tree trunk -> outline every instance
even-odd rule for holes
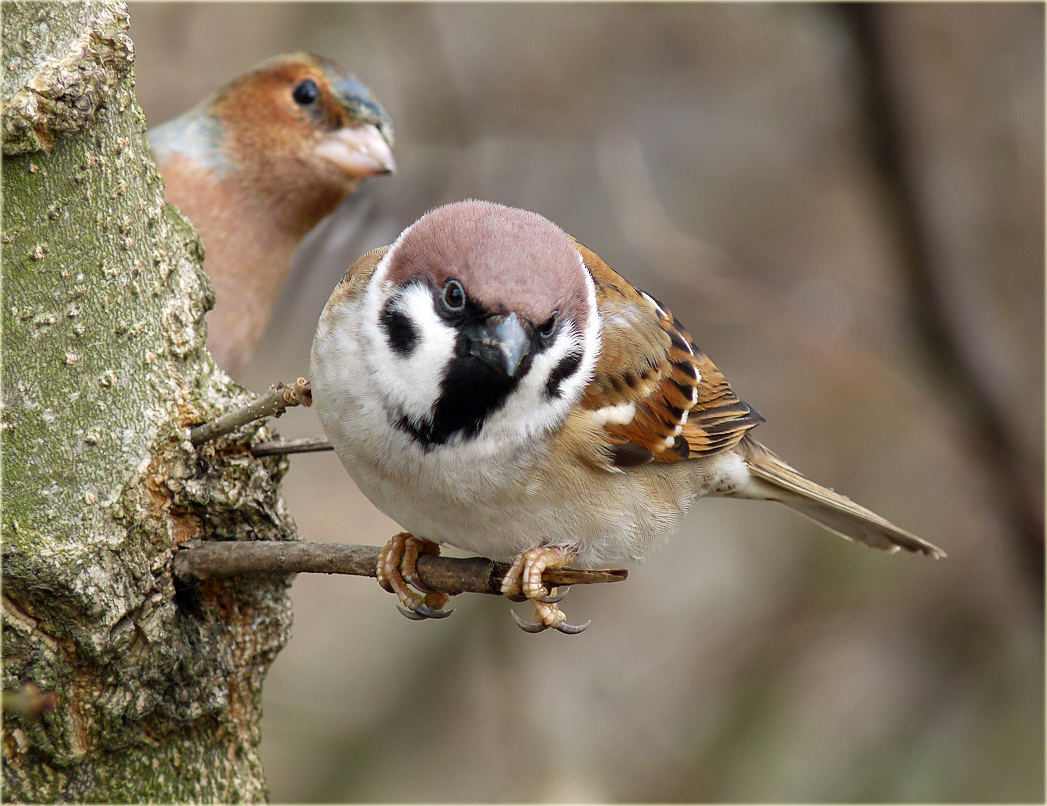
[[[133,95],[133,48],[122,3],[4,4],[2,377],[4,796],[8,801],[259,801],[266,795],[258,751],[261,683],[268,665],[288,638],[291,617],[286,577],[210,580],[196,589],[176,591],[171,572],[173,552],[186,540],[292,540],[296,531],[276,490],[287,464],[280,458],[253,458],[238,445],[271,435],[256,424],[194,450],[186,429],[249,397],[217,368],[204,348],[202,318],[212,298],[196,233],[178,211],[164,204],[163,186],[144,137],[145,121]],[[51,711],[7,707],[33,687],[54,694]]]

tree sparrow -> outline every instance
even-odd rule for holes
[[[420,552],[438,553],[438,543],[514,563],[503,584],[503,594],[527,597],[535,606],[535,622],[524,629],[575,632],[540,579],[544,568],[639,558],[671,533],[696,497],[710,495],[778,501],[842,536],[887,551],[906,550],[942,558],[943,551],[804,476],[748,435],[764,418],[735,395],[727,381],[663,304],[631,285],[591,251],[536,213],[473,200],[435,208],[402,232],[393,244],[360,257],[336,287],[320,318],[311,354],[311,392],[324,429],[350,475],[373,503],[409,531],[390,540],[379,558],[379,582],[397,595],[408,617],[443,617],[448,596],[426,591],[413,566]]]
[[[394,171],[392,122],[362,83],[333,61],[304,53],[276,56],[236,79],[185,114],[151,130],[148,138],[166,183],[166,199],[180,208],[197,228],[206,250],[205,267],[215,289],[215,308],[208,317],[208,347],[224,370],[236,375],[261,339],[300,240],[354,191],[363,177]]]

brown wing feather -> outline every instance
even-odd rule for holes
[[[582,257],[595,282],[597,300],[603,322],[601,355],[581,404],[603,422],[612,464],[623,467],[652,462],[674,462],[713,454],[736,445],[747,431],[762,422],[763,418],[735,395],[721,372],[694,345],[688,332],[666,307],[628,283],[592,251],[578,243]]]
[[[764,422],[764,418],[748,404],[738,398],[723,375],[706,355],[695,348],[694,362],[701,378],[698,388],[698,398],[690,413],[683,432],[693,455],[707,456],[735,446],[749,430]]]

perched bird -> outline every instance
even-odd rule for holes
[[[333,60],[300,52],[272,58],[239,77],[186,113],[150,131],[149,140],[166,185],[166,199],[181,209],[197,228],[205,248],[205,268],[215,289],[215,308],[208,316],[208,347],[224,370],[235,375],[246,362],[262,336],[292,262],[293,253],[304,236],[356,189],[362,178],[394,171],[392,121],[366,87]]]
[[[483,201],[466,201],[434,209],[403,231],[393,244],[360,257],[335,289],[320,318],[311,354],[312,395],[324,429],[348,472],[373,503],[409,531],[392,539],[379,556],[379,581],[398,596],[409,617],[442,617],[447,598],[421,586],[414,564],[421,552],[436,553],[441,542],[495,559],[513,559],[502,593],[526,597],[535,605],[535,622],[524,629],[576,632],[541,581],[542,570],[576,561],[582,566],[643,555],[672,531],[695,498],[708,495],[779,501],[842,536],[886,551],[906,550],[940,558],[944,552],[794,470],[748,434],[764,418],[735,395],[727,381],[663,304],[633,286],[585,247],[540,215]]]

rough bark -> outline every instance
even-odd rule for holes
[[[3,725],[3,796],[10,801],[257,801],[266,795],[258,753],[260,688],[267,666],[287,640],[291,616],[285,577],[209,581],[192,590],[175,590],[172,553],[185,540],[289,540],[297,537],[277,491],[287,460],[252,457],[242,444],[272,436],[256,422],[223,439],[194,449],[187,430],[250,398],[215,366],[205,349],[202,319],[212,295],[201,269],[202,250],[194,230],[163,198],[163,186],[144,137],[145,121],[133,95],[133,48],[122,3],[4,4],[3,324],[3,684],[5,691],[54,692],[54,709],[32,714],[5,711]]]

